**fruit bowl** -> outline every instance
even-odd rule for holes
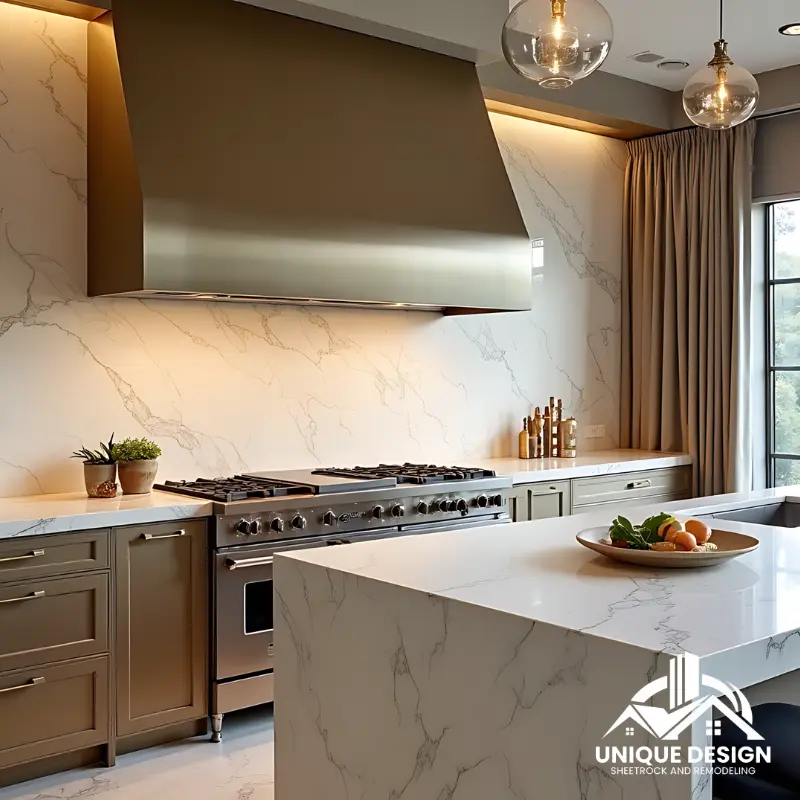
[[[602,543],[609,535],[609,527],[595,527],[579,532],[576,538],[581,545],[614,560],[658,569],[667,568],[676,568],[680,569],[709,567],[721,564],[758,549],[759,540],[752,536],[720,530],[713,530],[710,541],[717,545],[718,550],[705,552],[662,552],[618,547]]]

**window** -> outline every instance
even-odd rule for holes
[[[768,227],[767,237],[769,280],[768,303],[768,366],[769,386],[768,477],[770,486],[782,486],[800,483],[800,200],[771,204],[767,213]]]

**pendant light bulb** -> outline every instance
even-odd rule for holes
[[[503,28],[502,41],[505,57],[512,68],[524,77],[534,80],[545,88],[566,88],[595,71],[607,57],[613,38],[613,24],[604,7],[596,0],[523,0],[510,13]]]
[[[715,44],[715,54],[712,60],[689,80],[683,92],[683,103],[686,114],[696,125],[713,129],[727,129],[742,123],[751,117],[757,107],[759,96],[758,83],[751,73],[734,63],[727,52],[728,44],[722,36],[723,5],[720,1],[720,38]]]

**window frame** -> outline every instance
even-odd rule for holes
[[[775,207],[786,203],[799,202],[800,198],[786,198],[767,203],[765,218],[765,250],[766,286],[765,298],[766,352],[766,449],[766,468],[767,488],[776,487],[776,465],[778,461],[800,461],[800,454],[776,452],[775,433],[775,387],[777,373],[800,372],[800,364],[775,366],[775,328],[774,303],[775,287],[783,285],[800,285],[800,276],[793,278],[775,278],[774,272],[775,260]]]

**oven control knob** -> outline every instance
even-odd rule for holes
[[[383,507],[377,504],[372,510],[372,517],[376,519],[381,519],[383,515]]]
[[[446,510],[449,512],[454,512],[458,510],[458,503],[454,500],[448,500],[446,506]]]
[[[252,536],[256,536],[262,534],[262,523],[260,519],[255,519],[250,522],[249,527],[249,534]]]
[[[457,509],[463,516],[467,515],[469,510],[467,502],[463,499],[459,499],[457,502]]]
[[[399,504],[395,504],[391,509],[391,513],[393,517],[400,517],[404,516],[404,507]]]
[[[333,512],[329,511],[323,515],[323,524],[326,526],[332,526],[336,523],[337,519]]]
[[[276,532],[282,532],[284,529],[284,520],[280,518],[276,518],[272,520],[270,525],[271,529]]]
[[[429,507],[428,503],[424,501],[420,501],[417,506],[417,512],[424,515],[429,512]]]
[[[491,500],[491,504],[499,507],[503,505],[503,496],[498,494],[498,495],[493,496]]]
[[[446,506],[447,504],[445,500],[434,500],[431,504],[431,512],[433,513],[446,510]]]
[[[293,528],[300,529],[304,529],[307,523],[305,518],[300,515],[297,515],[292,519],[291,524]]]
[[[478,507],[482,508],[486,508],[489,504],[489,498],[485,495],[480,495],[476,501]]]
[[[237,534],[242,535],[248,535],[250,531],[250,524],[246,519],[242,519],[234,525],[234,529]]]

